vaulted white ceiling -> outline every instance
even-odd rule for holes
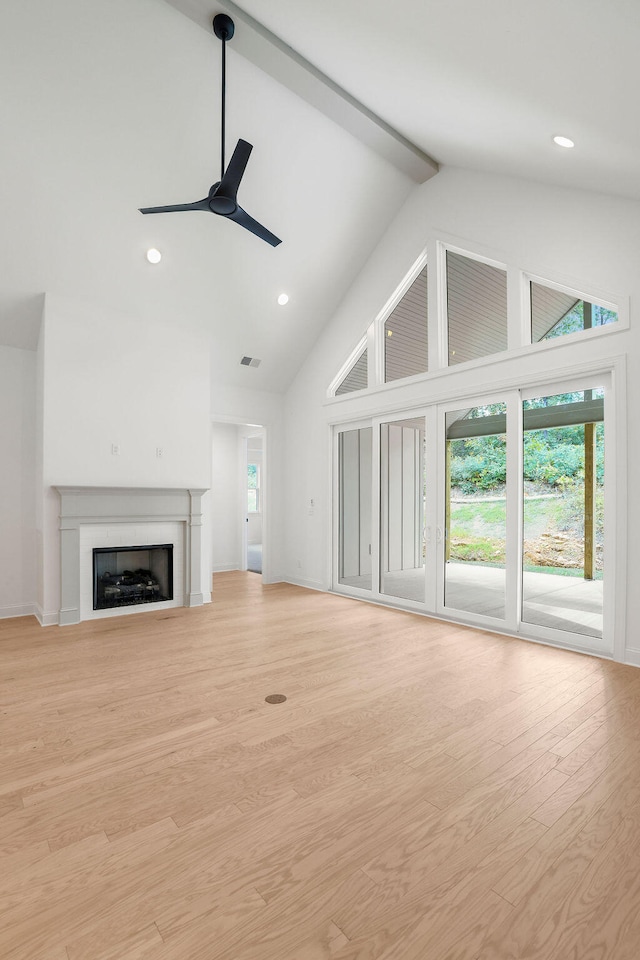
[[[640,45],[640,3],[636,0],[465,0],[339,0],[240,0],[240,5],[350,93],[440,163],[640,198],[640,136],[637,61]],[[575,150],[563,150],[550,141],[558,133],[574,139]],[[188,0],[197,7],[213,8],[209,0]]]
[[[25,0],[0,5],[0,259],[0,342],[33,346],[43,291],[85,299],[103,302],[147,321],[200,328],[212,339],[213,375],[229,383],[284,390],[363,263],[414,185],[405,175],[242,56],[228,46],[228,145],[241,136],[255,145],[239,195],[243,206],[285,241],[275,250],[228,221],[196,212],[143,218],[138,206],[199,200],[218,177],[220,43],[166,0]],[[634,63],[640,44],[640,4],[635,0],[542,0],[526,4],[505,0],[397,0],[392,6],[379,0],[241,0],[244,9],[428,155],[440,162],[640,198],[640,131]],[[188,0],[197,14],[218,12],[216,0]],[[577,148],[564,152],[550,141],[557,132],[573,137]],[[150,245],[163,250],[162,264],[150,268],[143,256]],[[240,367],[243,354],[261,358],[259,369]],[[284,309],[275,302],[283,289],[292,298]]]

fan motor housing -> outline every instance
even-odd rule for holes
[[[233,199],[225,196],[214,196],[209,198],[209,206],[212,211],[213,212],[220,215],[227,216],[235,212],[237,208],[237,205]]]

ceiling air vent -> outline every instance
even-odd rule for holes
[[[240,361],[241,365],[244,365],[252,367],[258,367],[262,361],[259,359],[253,358],[245,356]]]

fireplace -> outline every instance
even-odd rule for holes
[[[101,610],[147,603],[173,601],[173,544],[148,544],[146,545],[93,548],[93,610]]]
[[[60,614],[44,615],[41,622],[67,625],[86,620],[181,606],[194,607],[210,600],[210,593],[201,590],[208,577],[203,567],[202,532],[202,498],[206,490],[193,488],[89,487],[58,486],[60,497]],[[154,583],[138,584],[130,581],[110,584],[121,588],[119,598],[115,589],[109,591],[111,598],[125,600],[113,607],[96,607],[96,593],[93,550],[113,554],[123,554],[123,563],[116,567],[113,560],[100,559],[99,575],[129,572],[135,577],[150,573],[160,584],[162,599],[141,595],[141,586],[151,587],[149,593],[155,593]],[[166,571],[167,582],[163,583],[163,570],[156,565],[156,560],[143,556],[148,551],[172,546],[172,572]]]

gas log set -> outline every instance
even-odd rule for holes
[[[113,574],[106,572],[98,578],[97,589],[97,609],[101,609],[123,605],[157,601],[167,599],[162,596],[162,588],[156,577],[148,570],[139,569],[135,571],[125,570],[121,573]]]

